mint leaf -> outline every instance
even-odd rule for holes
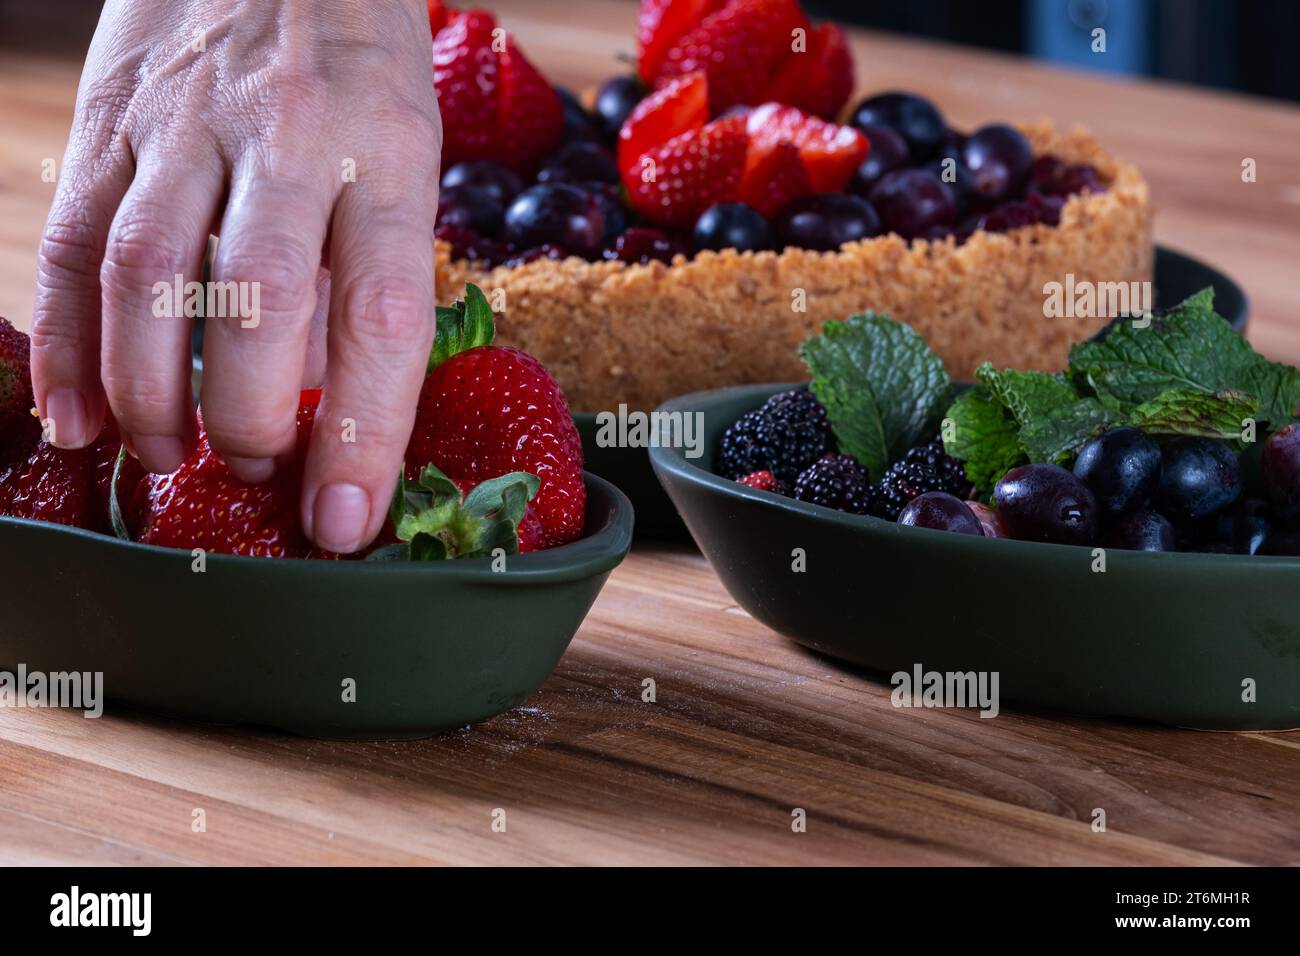
[[[1027,461],[1018,436],[1019,426],[987,385],[979,384],[960,395],[945,414],[945,452],[963,461],[967,477],[975,487],[975,495],[986,500],[996,483],[1008,470]]]
[[[1077,344],[1070,353],[1070,372],[1086,378],[1107,409],[1126,415],[1172,389],[1212,394],[1230,390],[1259,398],[1259,416],[1269,423],[1289,419],[1300,401],[1300,370],[1264,359],[1213,310],[1213,291],[1207,288],[1164,314],[1153,318],[1150,327],[1139,328],[1130,323],[1118,323],[1101,340]]]
[[[997,370],[986,362],[977,372],[977,376],[990,390],[992,395],[1006,407],[1019,426],[1018,440],[1030,462],[1061,462],[1105,427],[1111,417],[1101,403],[1090,397],[1081,397],[1062,375],[1035,371]]]
[[[1259,410],[1259,401],[1255,398],[1237,391],[1227,390],[1211,394],[1189,389],[1170,389],[1135,409],[1131,417],[1131,424],[1145,431],[1157,434],[1199,436],[1231,441],[1241,439],[1245,420],[1255,418]]]
[[[874,478],[936,428],[939,416],[951,398],[951,382],[941,360],[918,333],[906,325],[870,312],[839,321],[827,321],[822,334],[804,343],[800,352],[812,376],[812,391],[825,407],[840,449],[856,457]]]

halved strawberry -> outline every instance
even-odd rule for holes
[[[457,17],[433,38],[434,80],[444,132],[442,168],[447,169],[464,160],[492,158],[495,150],[499,77],[498,56],[491,46],[496,23],[492,14],[472,9]]]
[[[427,5],[431,29],[435,35],[448,24],[448,12],[442,0],[427,0]]]
[[[797,106],[805,111],[829,120],[837,118],[851,94],[854,81],[853,61],[845,33],[837,24],[826,22],[810,29],[807,35],[806,50],[792,53],[768,89],[765,99]]]
[[[531,63],[524,57],[511,37],[507,35],[498,60],[500,89],[499,96],[499,125],[497,131],[498,152],[494,158],[519,172],[531,173],[539,158],[552,152],[559,144],[564,128],[563,108],[556,93]]]
[[[641,78],[650,86],[655,80],[664,57],[677,40],[712,12],[720,8],[726,0],[643,0],[640,6],[637,31],[638,49],[638,67]]]
[[[803,165],[798,148],[790,142],[780,142],[765,150],[756,150],[751,146],[736,198],[740,202],[750,205],[766,219],[773,219],[793,200],[812,194],[814,190]]]
[[[678,78],[645,98],[636,106],[620,130],[617,161],[625,182],[640,175],[639,160],[644,153],[687,131],[700,128],[709,120],[707,82],[704,73],[698,72]]]
[[[657,83],[695,71],[703,71],[708,75],[710,112],[715,115],[734,105],[755,103],[762,100],[778,71],[791,55],[795,29],[807,30],[809,25],[796,0],[731,0],[711,13],[674,43],[664,56],[657,78]]]
[[[759,154],[767,152],[783,141],[796,146],[814,192],[838,192],[843,190],[855,169],[867,156],[869,144],[865,136],[856,129],[827,122],[805,113],[796,108],[775,103],[765,103],[748,113],[747,127],[752,149]]]
[[[644,154],[651,162],[645,175],[638,173],[625,179],[632,207],[647,219],[663,227],[689,227],[707,207],[715,203],[729,200],[734,197],[744,171],[748,146],[744,117],[732,117],[713,121],[701,128],[682,133]]]

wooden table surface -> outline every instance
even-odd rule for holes
[[[1300,734],[1196,733],[1115,720],[1091,720],[1007,708],[992,722],[969,712],[893,709],[887,685],[841,669],[776,636],[736,607],[702,558],[686,545],[645,544],[615,572],[554,676],[527,705],[477,727],[429,741],[361,744],[307,741],[267,732],[200,727],[112,711],[96,721],[69,712],[0,709],[0,861],[11,863],[860,863],[1191,864],[1300,863]],[[1300,362],[1300,110],[1280,104],[1058,71],[1019,60],[865,34],[855,41],[862,89],[909,88],[934,97],[958,124],[1041,115],[1092,126],[1116,152],[1140,163],[1154,186],[1160,241],[1203,257],[1242,281],[1253,302],[1252,341],[1272,357]],[[53,187],[40,179],[41,160],[63,154],[78,66],[5,55],[0,56],[0,312],[25,325],[30,317],[36,243]],[[581,88],[618,69],[613,53],[631,49],[631,4],[577,0],[560,4],[489,2],[553,79]],[[1241,162],[1256,159],[1258,183],[1241,183]],[[657,703],[640,701],[644,677],[657,681]],[[1096,807],[1106,810],[1107,832],[1090,827]],[[795,809],[807,811],[806,833],[791,829]],[[191,830],[195,809],[204,810],[206,832]],[[497,809],[506,811],[506,832],[491,828]]]

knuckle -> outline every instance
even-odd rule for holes
[[[263,409],[233,406],[223,402],[203,407],[203,422],[212,446],[219,454],[246,457],[272,457],[283,453],[293,446],[296,438],[295,420],[292,413],[278,416]]]
[[[256,290],[259,312],[264,318],[309,320],[315,293],[315,267],[308,262],[305,250],[292,250],[293,239],[280,243],[253,243],[219,254],[220,281],[246,283]]]
[[[167,225],[167,218],[152,209],[137,209],[124,212],[111,228],[105,250],[102,276],[105,282],[120,288],[151,284],[160,279],[170,280],[173,275],[184,271],[188,242]]]
[[[343,296],[344,321],[341,328],[354,345],[373,349],[379,345],[381,351],[390,351],[382,347],[389,344],[399,351],[409,349],[410,345],[422,341],[432,331],[433,313],[429,297],[412,282],[401,280],[367,280],[348,287]]]
[[[42,285],[56,290],[85,280],[98,278],[102,251],[99,232],[93,223],[84,220],[58,219],[47,222],[38,251],[38,278]]]

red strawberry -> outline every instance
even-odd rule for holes
[[[867,156],[869,144],[864,135],[854,128],[826,122],[792,107],[773,103],[766,103],[748,112],[747,127],[752,149],[761,155],[784,141],[796,145],[814,193],[841,192],[856,168]]]
[[[708,75],[711,112],[715,115],[734,105],[756,103],[766,98],[766,92],[777,72],[791,55],[795,29],[807,30],[809,25],[796,0],[730,0],[722,8],[710,13],[675,42],[664,56],[657,78],[659,82],[702,69]]]
[[[773,219],[792,201],[814,192],[796,146],[788,142],[780,142],[765,150],[750,149],[736,199],[751,206],[767,219]]]
[[[74,450],[56,448],[40,438],[40,427],[34,418],[28,417],[30,424],[20,423],[13,435],[6,435],[7,440],[27,445],[30,449],[25,461],[12,467],[7,475],[0,467],[0,513],[73,526],[110,534],[109,501],[113,470],[122,446],[116,424],[110,414],[95,442],[87,448]],[[128,456],[124,461],[119,483],[119,504],[126,503],[144,474],[138,462]]]
[[[618,149],[618,164],[625,181],[641,175],[640,160],[643,154],[680,134],[704,126],[709,117],[707,81],[703,73],[694,73],[673,80],[645,98],[634,108],[620,131]]]
[[[683,133],[644,154],[651,162],[648,173],[625,179],[631,207],[657,225],[671,227],[690,226],[707,207],[734,197],[745,168],[748,141],[745,130],[745,118],[737,116],[712,122],[700,129]]]
[[[470,284],[464,300],[451,309],[438,309],[437,330],[431,366],[420,396],[415,426],[406,457],[408,479],[432,463],[456,481],[478,482],[515,472],[526,472],[540,479],[540,488],[531,504],[543,527],[548,548],[571,541],[582,535],[586,500],[581,441],[561,390],[539,361],[515,349],[491,345],[494,331],[491,309],[480,289]]]
[[[497,54],[492,49],[495,20],[490,14],[480,11],[467,11],[435,35],[433,45],[434,80],[444,132],[442,163],[444,169],[466,160],[489,158],[495,150],[499,72]]]
[[[428,11],[432,33],[435,35],[448,24],[448,12],[442,0],[427,0]]]
[[[854,83],[853,59],[845,34],[837,24],[826,22],[809,30],[805,51],[792,53],[769,88],[764,99],[792,105],[812,114],[828,119],[837,117],[851,94]]]
[[[496,159],[515,170],[531,170],[540,158],[552,152],[559,144],[564,128],[563,108],[557,95],[547,82],[519,50],[512,37],[506,36],[499,58],[500,85]]]
[[[486,11],[474,10],[446,14],[446,25],[435,34],[433,46],[434,76],[444,133],[442,164],[444,169],[466,160],[496,159],[523,173],[531,173],[541,158],[556,147],[563,131],[563,110],[558,97],[507,34],[498,43],[496,19]]]
[[[270,481],[256,485],[245,484],[234,477],[212,449],[205,430],[201,428],[196,452],[175,472],[169,475],[147,475],[137,489],[126,523],[137,541],[160,546],[259,557],[302,558],[338,558],[335,554],[317,550],[307,539],[300,525],[299,510],[302,467],[321,390],[303,390],[297,417],[298,445],[293,466],[281,469]]]
[[[661,64],[668,51],[680,38],[708,15],[721,7],[726,0],[642,0],[638,18],[638,71],[648,86],[657,78]]]
[[[0,316],[0,433],[16,422],[30,418],[30,411],[34,403],[32,393],[30,369],[30,341],[28,336],[16,328],[4,318]]]

